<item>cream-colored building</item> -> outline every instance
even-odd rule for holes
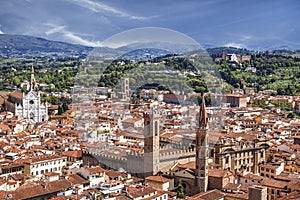
[[[171,184],[170,186],[171,179],[166,178],[160,175],[161,176],[150,176],[146,178],[146,181],[148,185],[157,189],[158,189],[166,191],[173,189],[172,188]]]
[[[67,164],[67,158],[66,156],[50,155],[44,155],[40,156],[37,156],[32,158],[25,161],[24,162],[24,173],[27,174],[34,175],[40,177],[42,177],[43,174],[50,172],[57,172],[61,174],[63,167],[65,167]]]
[[[267,139],[262,137],[257,139],[254,135],[250,135],[242,133],[231,133],[225,138],[221,138],[217,143],[214,148],[215,163],[219,164],[222,169],[228,169],[236,172],[241,171],[251,172],[255,174],[259,174],[259,165],[266,162],[266,153],[269,146]]]

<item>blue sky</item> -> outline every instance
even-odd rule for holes
[[[253,49],[273,48],[285,46],[292,48],[300,48],[300,29],[299,25],[300,13],[300,1],[294,0],[213,0],[152,0],[146,1],[134,0],[24,0],[0,0],[0,33],[15,34],[23,34],[42,37],[50,39],[91,46],[101,46],[103,41],[107,38],[118,33],[135,28],[146,27],[161,27],[171,29],[185,34],[194,39],[202,45],[227,46],[243,47]]]

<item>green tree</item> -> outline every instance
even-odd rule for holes
[[[295,118],[296,116],[297,115],[293,112],[290,112],[287,116],[287,118]]]
[[[68,106],[66,102],[65,101],[62,105],[63,111],[64,112],[68,110]]]
[[[64,111],[63,112],[63,107],[60,105],[59,104],[58,111],[58,115],[61,115]]]
[[[179,179],[179,181],[177,189],[177,197],[180,198],[184,198],[185,196],[184,191],[184,187],[182,185],[181,179]]]

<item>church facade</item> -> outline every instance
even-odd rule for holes
[[[31,90],[28,94],[24,95],[23,93],[22,104],[17,104],[15,107],[15,115],[17,116],[21,116],[28,119],[31,119],[36,122],[40,122],[43,121],[48,120],[48,109],[46,105],[47,104],[41,104],[40,94],[38,92],[38,94]]]
[[[32,66],[31,76],[30,89],[30,90],[27,94],[23,93],[19,90],[17,90],[9,94],[4,104],[4,109],[13,113],[17,116],[23,117],[24,118],[31,119],[36,122],[40,122],[43,121],[48,120],[48,108],[46,104],[47,103],[41,103],[41,99],[40,94],[39,92],[35,92],[35,88],[36,82],[34,76],[34,70]]]

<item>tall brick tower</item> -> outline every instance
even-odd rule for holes
[[[208,134],[207,129],[208,131],[208,119],[207,115],[206,110],[204,95],[203,95],[201,107],[200,107],[198,127],[196,133],[196,160],[195,181],[195,193],[204,192],[206,192],[208,187]]]
[[[156,174],[158,172],[159,168],[159,159],[160,161],[159,154],[159,121],[161,116],[160,115],[156,108],[152,108],[149,113],[145,113],[144,116],[144,168],[144,175],[145,177]]]

